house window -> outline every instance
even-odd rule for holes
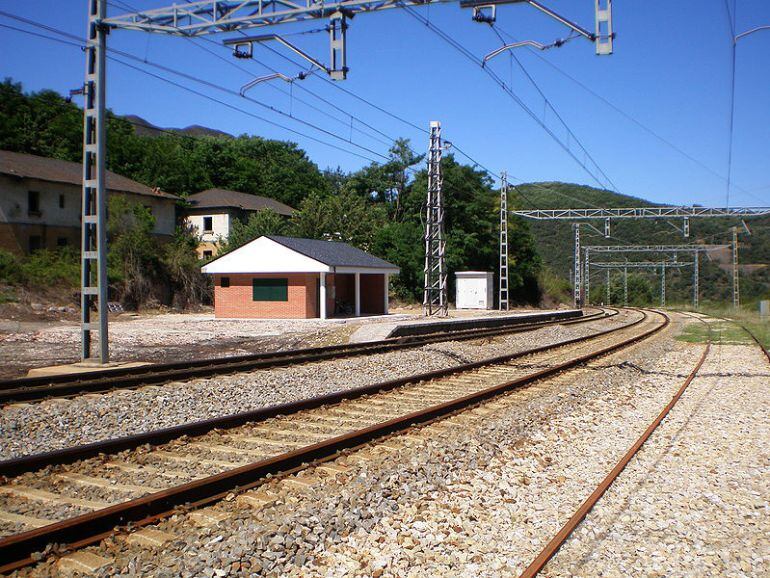
[[[288,301],[288,278],[260,278],[258,279],[253,279],[253,301]]]
[[[225,288],[229,288],[230,286],[230,278],[228,277],[221,277],[220,282],[220,287]]]
[[[42,247],[42,240],[41,236],[37,235],[31,235],[28,240],[29,252],[31,253],[40,250]]]
[[[203,232],[213,232],[213,217],[203,217]]]
[[[31,215],[40,216],[40,193],[37,191],[28,191],[28,214]]]
[[[213,252],[210,250],[204,250],[203,253],[203,257],[204,259],[208,259],[212,257],[213,256]]]
[[[65,208],[65,197],[63,194],[59,194],[59,208],[61,209]]]
[[[57,246],[60,247],[64,247],[68,246],[68,239],[65,237],[58,237],[57,240]]]

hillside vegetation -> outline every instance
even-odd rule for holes
[[[770,296],[770,217],[758,217],[745,220],[752,233],[747,235],[739,219],[725,218],[690,218],[690,238],[685,238],[675,227],[682,227],[682,220],[628,220],[618,219],[611,222],[611,239],[585,226],[581,228],[582,245],[634,245],[685,244],[697,242],[713,244],[728,244],[731,239],[730,226],[739,226],[739,261],[741,265],[741,292],[743,300],[748,303]],[[520,185],[512,194],[511,203],[522,209],[540,209],[653,206],[648,201],[586,186],[565,183],[545,182]],[[546,267],[561,276],[568,278],[572,267],[574,246],[572,224],[567,221],[529,221],[537,250]],[[731,255],[728,250],[701,257],[701,300],[719,303],[731,299]],[[648,272],[630,275],[631,299],[639,305],[657,303],[659,292],[659,273]],[[667,279],[667,302],[688,302],[691,297],[692,272],[689,267],[680,271],[670,270]],[[592,276],[592,295],[597,299],[604,299],[604,273],[597,270]],[[608,256],[606,260],[660,260],[660,254],[620,254]],[[611,286],[616,304],[622,297],[622,284],[621,273],[616,273]],[[599,220],[590,222],[603,233],[605,223]],[[692,261],[690,254],[680,254],[679,261]]]

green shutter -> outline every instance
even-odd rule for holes
[[[288,279],[284,278],[263,278],[259,279],[253,279],[253,301],[288,301]]]

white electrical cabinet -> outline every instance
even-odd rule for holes
[[[494,306],[494,274],[490,272],[476,271],[456,272],[456,297],[455,301],[457,309],[492,309]]]

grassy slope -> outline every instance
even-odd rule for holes
[[[664,220],[616,220],[612,222],[612,235],[616,238],[607,239],[586,227],[581,230],[582,244],[684,244],[697,241],[708,243],[724,243],[730,240],[729,227],[740,224],[740,220],[723,218],[690,220],[691,237],[687,239]],[[518,186],[527,199],[513,191],[510,204],[523,209],[540,208],[545,209],[568,208],[652,206],[648,201],[586,186],[563,183],[538,183]],[[536,240],[538,250],[545,264],[559,275],[568,276],[573,257],[573,236],[570,221],[529,221]],[[742,235],[740,239],[740,259],[743,264],[770,264],[770,216],[747,220],[753,232],[752,236]],[[701,279],[702,301],[724,301],[731,297],[730,276],[715,263],[701,257]],[[746,303],[761,297],[770,299],[770,266],[762,270],[742,273],[742,294]],[[685,268],[679,273],[672,271],[669,275],[668,299],[684,301],[689,299],[691,283],[690,268]],[[660,254],[629,254],[629,260],[651,259],[660,258]],[[597,220],[593,225],[603,231],[603,223]],[[685,253],[679,257],[683,261],[691,260]],[[623,256],[618,253],[611,260],[622,260]]]

